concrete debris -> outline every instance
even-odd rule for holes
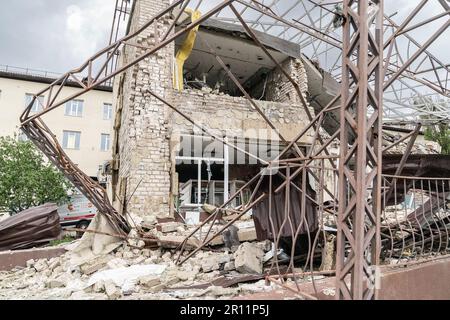
[[[177,232],[178,228],[182,226],[182,224],[177,222],[168,222],[166,223],[162,223],[157,226],[157,230],[163,233],[168,233]],[[184,229],[183,230],[184,232]]]
[[[181,280],[178,275],[178,272],[175,270],[171,270],[166,272],[161,276],[163,282],[165,286],[171,286],[176,284],[180,282]]]
[[[114,300],[120,298],[122,294],[121,290],[118,288],[112,280],[109,280],[104,283],[105,292],[108,297],[108,298]]]
[[[224,271],[232,271],[236,269],[235,267],[235,263],[232,261],[225,263],[224,266]]]
[[[221,269],[220,268],[220,264],[219,257],[210,257],[206,259],[205,259],[202,264],[202,268],[203,272],[209,272],[217,270]]]
[[[111,259],[109,256],[104,256],[82,265],[81,265],[80,269],[83,274],[90,275],[103,268],[104,268]]]
[[[67,285],[67,278],[63,275],[60,276],[56,278],[50,279],[46,282],[47,287],[51,288],[55,288],[64,287]]]
[[[242,242],[255,241],[257,238],[257,236],[255,228],[246,228],[244,229],[239,229],[238,234],[239,241]]]
[[[164,265],[133,265],[135,266],[116,268],[117,269],[106,270],[100,271],[96,273],[90,278],[88,282],[88,286],[90,286],[101,280],[105,281],[113,281],[117,286],[121,287],[124,291],[128,290],[134,286],[137,282],[140,277],[152,275],[160,275],[165,270],[166,266]]]
[[[217,207],[213,205],[208,204],[204,204],[203,206],[202,204],[202,209],[206,212],[210,214],[214,213],[217,209]]]
[[[194,295],[197,297],[205,296],[205,295],[214,297],[221,296],[230,296],[235,295],[240,291],[239,288],[226,288],[215,286],[212,286]]]
[[[107,264],[107,265],[109,269],[114,269],[128,266],[128,262],[125,260],[121,258],[115,258],[113,259],[108,261]],[[144,258],[145,260],[145,257],[141,257]]]
[[[148,215],[143,217],[143,222],[140,224],[144,227],[149,228],[149,229],[154,227],[157,222],[157,218],[155,216],[151,215]]]
[[[157,285],[161,284],[161,280],[159,277],[151,276],[145,276],[140,278],[139,279],[139,284],[141,285],[149,288],[154,287]]]
[[[103,280],[99,280],[101,281],[96,282],[93,287],[93,291],[97,293],[104,292],[105,290],[105,284]]]
[[[177,277],[182,281],[189,281],[193,282],[200,271],[200,267],[199,266],[195,266],[193,270],[185,271],[180,271],[177,273]]]
[[[41,272],[49,267],[48,266],[48,265],[46,260],[41,260],[37,261],[33,266],[34,268],[37,272]]]
[[[29,268],[33,267],[35,262],[34,259],[31,259],[26,262],[26,266]]]
[[[49,262],[48,268],[53,271],[56,268],[60,266],[60,260],[57,258],[51,258]]]
[[[59,257],[48,259],[31,259],[26,262],[26,267],[16,268],[8,272],[0,272],[0,299],[69,299],[73,300],[155,299],[192,299],[231,298],[248,292],[261,291],[262,288],[246,284],[248,288],[243,288],[240,284],[226,289],[211,282],[224,276],[237,277],[241,273],[262,273],[264,253],[270,251],[272,247],[271,242],[257,242],[253,220],[239,221],[229,229],[229,237],[218,236],[212,244],[216,246],[214,251],[201,250],[180,266],[175,265],[180,252],[179,247],[194,227],[175,222],[163,222],[144,218],[141,224],[150,240],[155,238],[158,248],[139,238],[139,234],[134,230],[130,232],[128,241],[114,241],[107,237],[89,234],[66,247],[67,251]],[[201,241],[192,237],[185,245],[186,249],[191,250],[200,246]],[[104,229],[104,221],[98,220],[93,225]],[[212,227],[212,232],[217,232],[222,225],[217,224]],[[206,285],[203,289],[177,289]],[[186,257],[189,252],[184,251],[182,256]]]
[[[184,236],[175,236],[169,235],[171,236],[163,236],[159,237],[158,245],[163,248],[173,249],[177,248],[184,242],[185,238]],[[196,248],[200,245],[200,241],[193,238],[192,238],[187,241],[185,247],[187,250]]]
[[[261,247],[248,242],[242,244],[234,254],[235,262],[235,267],[237,271],[242,273],[261,274],[263,271],[263,263],[264,251]]]

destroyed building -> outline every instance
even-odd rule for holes
[[[403,295],[412,293],[404,289],[412,274],[432,276],[424,268],[438,268],[448,263],[450,204],[449,155],[439,155],[436,143],[425,147],[419,143],[422,123],[433,125],[449,119],[448,108],[433,105],[407,81],[416,81],[438,95],[447,96],[448,92],[438,74],[449,68],[426,50],[449,26],[445,23],[421,46],[407,33],[438,18],[431,18],[409,30],[384,15],[383,0],[363,0],[335,5],[312,3],[302,17],[309,17],[314,10],[328,26],[311,26],[286,12],[262,1],[198,1],[197,7],[188,1],[132,1],[126,35],[91,58],[79,69],[67,73],[62,82],[82,71],[88,72],[87,83],[79,95],[114,77],[115,118],[112,160],[107,171],[110,176],[107,191],[94,183],[69,160],[38,117],[65,102],[55,101],[40,114],[28,115],[31,104],[21,117],[23,130],[40,148],[95,205],[115,236],[123,238],[141,254],[144,247],[159,248],[157,261],[169,264],[170,272],[186,271],[192,261],[202,264],[200,279],[212,271],[237,272],[253,279],[263,278],[303,297],[314,299],[323,294],[342,299],[371,299],[386,296],[388,290],[373,287],[378,276],[388,288],[393,277]],[[324,280],[335,284],[333,293],[316,290],[315,276],[335,276]],[[418,47],[416,54],[397,50],[395,41],[402,37]],[[432,62],[428,70],[423,63],[413,72],[410,65],[421,55]],[[113,254],[143,262],[124,246]],[[394,268],[411,264],[420,265],[410,273],[395,274]],[[211,264],[206,250],[218,250],[222,253]],[[406,20],[406,25],[425,6],[423,1]],[[422,73],[437,78],[431,83],[415,76]],[[297,281],[305,282],[315,297],[305,293]],[[440,0],[438,5],[446,10],[440,17],[448,15],[448,4]],[[106,57],[99,72],[91,66]],[[322,52],[315,46],[316,40],[326,48]],[[403,96],[404,89],[419,96]],[[297,10],[302,1],[290,1]],[[442,265],[435,264],[433,259],[442,257]],[[383,48],[391,48],[385,59]],[[333,49],[339,52],[326,59]]]
[[[221,62],[234,72],[239,83],[256,99],[263,112],[287,140],[292,139],[309,121],[293,86],[277,67],[251,39],[242,27],[210,19],[201,24],[192,48],[182,68],[182,90],[173,87],[172,80],[176,75],[173,68],[177,54],[188,39],[181,37],[172,45],[162,49],[156,56],[148,58],[116,79],[116,111],[112,189],[121,202],[133,194],[126,209],[142,216],[174,217],[175,196],[186,197],[183,186],[191,182],[194,187],[187,191],[192,199],[186,199],[188,203],[201,204],[205,202],[205,183],[207,183],[211,199],[215,194],[220,199],[212,205],[221,205],[245,178],[258,170],[258,160],[245,158],[245,154],[234,150],[219,142],[215,143],[198,129],[151,94],[148,89],[168,100],[188,117],[205,124],[222,138],[238,142],[246,150],[265,147],[266,152],[277,152],[269,149],[283,143],[235,84],[226,74]],[[308,79],[304,64],[309,62],[301,53],[300,46],[266,35],[263,40],[270,49],[277,61],[301,85],[300,89],[305,98],[308,90]],[[157,1],[141,1],[136,3],[131,14],[129,30],[134,31],[168,3]],[[139,42],[140,46],[150,46],[165,33],[170,25],[168,21],[157,28],[148,30]],[[121,64],[127,64],[127,58],[136,56],[137,47],[125,50]],[[202,199],[198,197],[198,180],[201,176]],[[185,13],[178,25],[182,25],[191,18]],[[214,51],[225,58],[217,61]],[[187,145],[192,146],[192,150],[179,150]],[[224,181],[228,183],[229,189],[224,191]],[[262,133],[266,133],[267,141],[263,141]],[[306,146],[309,140],[305,139],[301,143]],[[215,190],[213,186],[215,181],[219,182]],[[264,154],[261,149],[254,154]],[[213,177],[208,179],[208,169]],[[237,164],[239,158],[245,160]]]

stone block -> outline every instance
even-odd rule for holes
[[[148,288],[150,288],[160,284],[161,282],[161,281],[159,277],[151,276],[146,276],[139,279],[139,284]]]
[[[260,274],[263,272],[263,261],[264,251],[259,247],[251,243],[245,242],[240,246],[234,254],[235,262],[234,262],[236,270],[241,273]]]
[[[122,293],[120,289],[111,281],[106,281],[104,285],[105,288],[105,292],[109,299],[114,300],[115,300],[121,297],[122,295]]]
[[[111,258],[107,256],[103,256],[87,263],[81,265],[80,270],[83,274],[88,275],[92,274],[105,267],[107,264],[111,259]]]

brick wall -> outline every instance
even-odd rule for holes
[[[116,192],[122,189],[122,197],[129,198],[135,192],[128,205],[128,211],[141,216],[151,215],[160,216],[165,216],[169,215],[170,173],[169,144],[168,130],[168,111],[165,105],[155,99],[146,90],[151,89],[164,97],[167,88],[171,83],[171,66],[174,49],[173,45],[169,45],[127,71],[122,80],[122,91],[117,100],[121,100],[122,108],[120,115],[120,127],[118,131],[118,152],[120,161],[119,180],[127,185],[116,188]],[[141,0],[136,2],[130,26],[130,32],[134,31],[170,4],[168,0]],[[153,47],[160,39],[170,24],[170,20],[166,17],[151,26],[138,37],[137,44],[147,47]],[[129,62],[142,54],[143,50],[138,48],[128,47],[122,58],[123,63]]]
[[[114,203],[117,207],[133,194],[127,208],[129,212],[144,217],[165,217],[169,215],[172,200],[171,189],[176,179],[174,160],[179,133],[193,132],[192,125],[160,102],[154,99],[146,90],[150,89],[164,97],[196,121],[218,131],[231,130],[237,136],[251,135],[252,129],[268,129],[268,126],[245,98],[214,94],[205,91],[187,90],[180,93],[173,91],[171,78],[174,46],[169,45],[125,72],[116,82],[115,88],[117,117],[115,123],[116,136],[113,150],[116,154],[116,184],[112,191],[119,195]],[[309,122],[292,86],[279,70],[275,70],[268,82],[267,97],[276,102],[262,101],[257,102],[274,124],[287,139],[292,138]],[[169,0],[138,0],[135,6],[130,26],[131,33],[168,5]],[[138,44],[147,47],[154,46],[171,22],[167,19],[149,28],[138,38]],[[300,83],[303,90],[307,91],[307,81],[301,61],[289,59],[283,64],[291,75]],[[122,65],[142,54],[142,49],[129,47],[121,56]]]
[[[221,94],[217,95],[199,90],[185,90],[182,92],[172,92],[171,102],[181,111],[199,123],[212,130],[217,134],[223,134],[227,133],[238,137],[255,138],[254,133],[260,129],[270,130],[269,126],[262,117],[262,116],[255,111],[249,101],[243,97],[233,97]],[[283,137],[289,140],[295,137],[299,132],[303,128],[310,122],[302,106],[297,103],[284,103],[269,101],[255,101],[265,114],[279,131]],[[194,131],[193,126],[186,120],[178,114],[174,112],[173,117],[170,121],[173,126],[173,132],[180,132],[185,133]],[[299,142],[307,143],[311,141],[306,138]],[[272,138],[277,139],[275,133]]]
[[[299,97],[292,83],[278,67],[268,74],[267,81],[263,81],[250,90],[257,96],[264,92],[264,100],[282,102],[292,102],[300,104],[301,102]],[[289,58],[282,62],[280,67],[290,75],[295,82],[299,84],[301,92],[305,95],[308,90],[306,71],[301,60],[299,59]],[[263,88],[265,84],[265,89]]]

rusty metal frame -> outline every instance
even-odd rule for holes
[[[383,0],[377,1],[379,8],[376,19],[376,26],[374,31],[368,21],[369,0],[345,0],[344,5],[344,33],[342,79],[341,134],[340,140],[339,199],[338,232],[337,236],[336,299],[370,299],[374,297],[374,284],[372,265],[377,265],[380,247],[379,239],[381,168],[381,143],[382,131],[381,122],[383,99],[383,49],[382,26]],[[368,80],[374,76],[373,87],[370,86]],[[349,140],[350,134],[355,137],[353,145]],[[372,201],[368,201],[370,190],[372,194]],[[347,276],[351,276],[349,287]],[[353,60],[352,55],[357,55],[357,59]],[[354,87],[349,83],[353,79]],[[367,288],[363,287],[367,280]]]
[[[165,38],[159,43],[128,64],[112,71],[108,69],[108,65],[112,62],[115,55],[119,53],[122,47],[127,45],[130,40],[134,40],[144,31],[163,17],[171,12],[177,5],[182,4],[184,0],[177,0],[167,8],[159,13],[135,32],[113,43],[86,61],[82,66],[67,73],[34,96],[30,103],[25,109],[20,118],[22,130],[50,160],[98,209],[101,214],[105,215],[116,231],[121,234],[128,232],[131,227],[128,221],[118,213],[109,200],[105,189],[79,169],[70,159],[64,151],[55,136],[45,124],[41,117],[47,113],[112,79],[116,75],[136,64],[189,31],[231,3],[234,0],[225,0],[218,5],[200,19],[192,23],[186,27],[170,36],[166,34]],[[68,97],[58,99],[66,83],[71,80],[76,81],[82,89]],[[38,97],[44,93],[48,95],[47,103],[40,112],[30,115],[31,109],[36,100],[40,103]],[[94,62],[100,62],[100,70],[94,71]],[[83,72],[87,72],[87,76],[80,80]],[[171,24],[176,24],[176,18]]]

